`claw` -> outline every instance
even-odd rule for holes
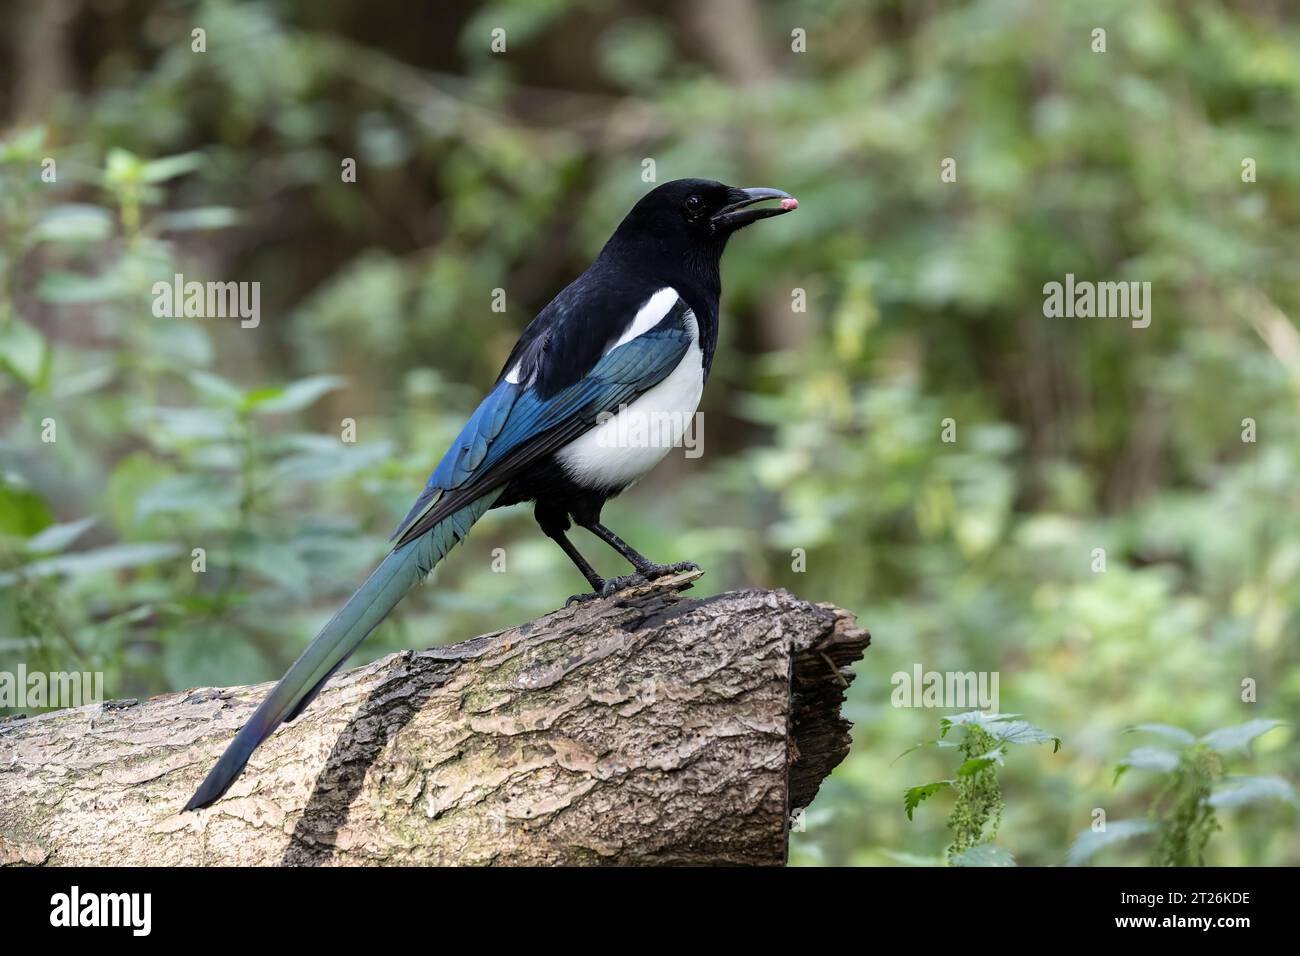
[[[648,579],[645,574],[639,572],[607,580],[601,591],[601,596],[607,598],[627,588],[646,583]]]
[[[677,573],[700,570],[700,566],[693,562],[686,561],[671,564],[659,565],[653,565],[641,571],[647,579],[651,580]]]
[[[587,592],[585,593],[579,593],[571,595],[566,601],[564,607],[568,607],[574,604],[580,604],[597,599],[603,595],[593,592]]]

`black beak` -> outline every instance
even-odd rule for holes
[[[710,220],[714,228],[732,231],[764,218],[781,215],[794,210],[798,205],[798,201],[787,193],[778,189],[763,187],[732,190],[732,197],[736,200],[717,212]],[[770,199],[781,200],[779,206],[758,208],[752,208],[755,204]]]

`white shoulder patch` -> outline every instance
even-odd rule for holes
[[[659,323],[675,306],[679,297],[677,291],[671,287],[664,287],[655,292],[641,307],[633,320],[617,341],[611,345],[610,349],[616,348],[648,331]]]

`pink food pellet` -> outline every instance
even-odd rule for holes
[[[799,204],[798,200],[792,197],[790,198],[782,199],[780,202],[780,207],[784,210],[790,210],[797,209]]]

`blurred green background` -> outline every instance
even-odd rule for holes
[[[529,319],[589,261],[646,184],[643,161],[653,158],[657,181],[696,176],[782,188],[801,198],[799,213],[739,235],[725,257],[721,346],[705,401],[704,457],[671,456],[651,478],[605,509],[610,525],[657,560],[697,559],[709,571],[696,593],[776,585],[851,609],[875,636],[848,697],[855,745],[792,835],[792,863],[881,864],[935,861],[949,841],[943,794],[904,817],[904,788],[952,774],[951,752],[899,753],[934,734],[941,711],[891,707],[894,671],[998,671],[1002,706],[1063,737],[1065,745],[1013,751],[1002,774],[1007,809],[998,842],[1024,864],[1059,864],[1096,807],[1115,820],[1145,813],[1156,779],[1136,772],[1111,783],[1131,725],[1160,720],[1200,733],[1256,718],[1294,718],[1300,698],[1300,429],[1300,148],[1300,25],[1289,2],[849,2],[395,2],[27,0],[0,20],[0,669],[104,670],[110,698],[275,679],[360,579]],[[493,513],[365,645],[357,661],[508,626],[556,607],[584,583],[523,508]],[[1295,806],[1275,800],[1223,812],[1210,863],[1298,864]],[[260,281],[262,321],[154,318],[150,286],[179,272],[189,280]],[[1077,278],[1151,282],[1151,327],[1117,319],[1044,318],[1043,284]],[[1296,779],[1300,742],[1288,726],[1263,736],[1228,769]],[[1103,850],[1099,862],[1141,863],[1145,848]],[[622,569],[585,534],[579,542],[608,574]],[[505,547],[508,573],[492,573],[492,549]],[[341,182],[340,162],[356,159],[357,182]],[[191,571],[192,548],[206,549],[207,572]],[[356,444],[339,441],[342,420],[356,421]],[[1258,702],[1241,701],[1246,678],[1258,681]]]

